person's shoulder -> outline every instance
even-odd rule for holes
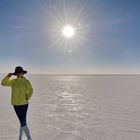
[[[13,84],[17,82],[17,78],[15,78],[11,79],[11,80]]]
[[[14,78],[10,80],[14,81],[13,82],[17,80],[17,78]]]
[[[24,79],[26,82],[30,82],[30,80],[28,78],[24,77]]]

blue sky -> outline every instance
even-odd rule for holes
[[[9,72],[14,70],[15,66],[20,65],[29,71],[29,73],[104,73],[140,73],[140,14],[140,1],[136,0],[21,0],[0,0],[0,66],[1,72]],[[67,24],[72,24],[76,31],[76,33],[72,40],[68,40],[61,35],[62,27]]]

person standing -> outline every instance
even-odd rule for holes
[[[28,126],[26,121],[26,117],[29,103],[29,101],[33,93],[33,89],[31,84],[29,80],[22,76],[28,72],[21,67],[22,66],[17,66],[14,73],[10,73],[6,76],[4,78],[1,83],[2,86],[6,86],[11,87],[12,92],[11,99],[11,104],[12,104],[16,114],[18,118],[20,123],[19,140],[22,140],[23,131],[26,135],[28,140],[32,140]],[[18,76],[14,79],[11,79],[9,78],[13,75]]]

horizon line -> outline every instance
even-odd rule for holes
[[[27,73],[27,75],[140,75],[140,73]],[[0,73],[1,74],[3,75],[6,74],[8,73]]]

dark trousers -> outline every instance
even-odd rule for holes
[[[20,122],[20,123],[23,128],[26,124],[26,116],[28,108],[28,104],[24,105],[16,106],[15,105],[13,106],[16,113]]]

